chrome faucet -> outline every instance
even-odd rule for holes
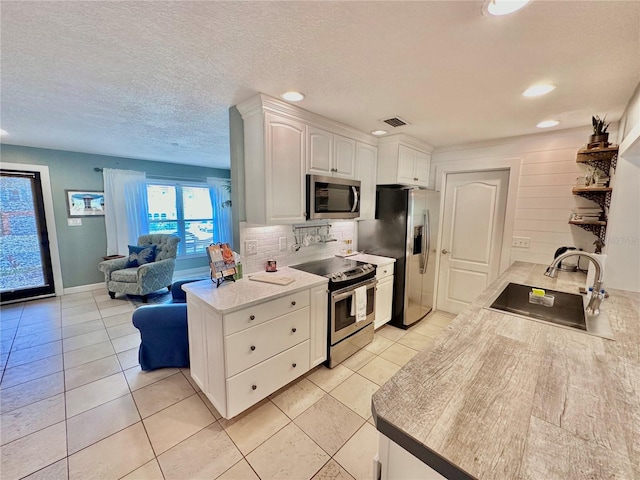
[[[583,256],[590,260],[595,265],[595,276],[590,300],[585,310],[587,314],[599,315],[600,311],[599,310],[600,304],[604,296],[604,292],[601,287],[603,283],[603,267],[599,260],[592,254],[580,251],[568,251],[554,259],[547,269],[545,275],[554,279],[557,275],[557,268],[561,261],[569,257],[576,256]]]

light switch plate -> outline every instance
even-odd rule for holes
[[[512,240],[512,245],[513,247],[524,248],[529,248],[530,246],[530,238],[528,237],[518,237],[514,236]]]
[[[68,226],[82,226],[82,219],[80,218],[68,218],[67,220]]]
[[[286,251],[287,247],[287,238],[285,237],[280,237],[279,240],[279,251]]]
[[[256,255],[257,253],[257,248],[258,244],[257,240],[252,240],[250,241],[245,241],[245,253],[247,256]]]

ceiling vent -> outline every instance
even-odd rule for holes
[[[410,123],[404,120],[399,117],[395,116],[395,117],[384,119],[381,121],[395,128],[403,126],[408,124]]]

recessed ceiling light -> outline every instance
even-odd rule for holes
[[[483,7],[483,13],[492,15],[496,16],[507,15],[515,12],[521,9],[528,4],[531,0],[487,0]]]
[[[0,136],[3,136],[8,135],[8,132],[3,129],[0,129]]]
[[[546,128],[553,127],[559,124],[559,121],[555,120],[548,120],[538,123],[537,126],[539,128]]]
[[[303,100],[305,98],[304,94],[301,93],[296,91],[289,91],[282,94],[281,97],[287,101],[296,102]]]
[[[384,135],[388,133],[386,130],[374,130],[370,132],[372,133],[370,134],[378,136]]]
[[[531,87],[524,91],[522,95],[526,97],[534,97],[544,95],[554,90],[557,86],[550,84],[539,84]]]

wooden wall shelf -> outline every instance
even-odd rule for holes
[[[589,225],[606,226],[607,222],[605,221],[585,221],[571,220],[570,219],[569,224],[580,225]]]
[[[572,193],[576,194],[585,192],[602,193],[610,192],[613,190],[612,187],[575,187],[572,189]]]
[[[573,187],[572,193],[594,202],[601,206],[606,220],[594,221],[580,221],[570,220],[568,223],[579,227],[596,235],[604,245],[606,233],[608,210],[611,201],[612,187]],[[585,164],[596,168],[605,174],[611,176],[616,167],[619,147],[615,144],[608,147],[586,148],[578,150],[576,160],[577,163]]]
[[[619,147],[616,145],[604,148],[580,149],[578,152],[576,160],[577,163],[585,163],[594,166],[605,173],[609,174],[609,167],[616,168]]]

